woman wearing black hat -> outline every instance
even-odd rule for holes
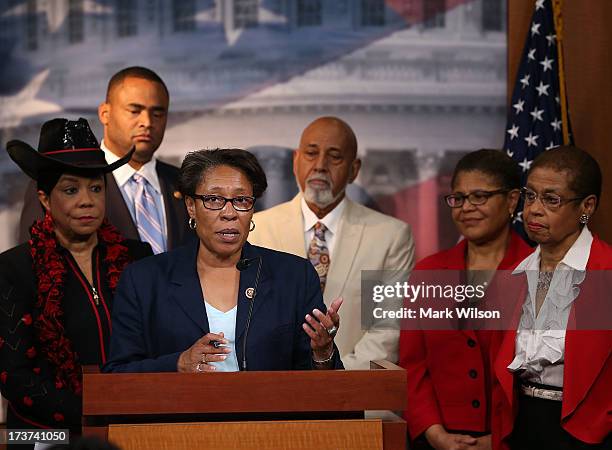
[[[30,241],[0,254],[0,386],[2,395],[9,400],[7,428],[68,428],[80,434],[81,404],[81,365],[105,363],[111,328],[110,315],[113,294],[121,272],[129,262],[153,254],[148,244],[123,239],[117,230],[105,220],[105,174],[130,161],[131,153],[112,165],[107,164],[102,151],[86,120],[53,119],[42,125],[38,151],[21,141],[11,141],[6,145],[9,155],[25,173],[37,181],[39,199],[45,211],[45,218],[32,224]]]

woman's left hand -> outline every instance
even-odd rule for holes
[[[326,315],[317,309],[313,310],[312,315],[306,314],[306,323],[302,325],[304,330],[311,339],[311,345],[314,359],[322,361],[329,359],[333,351],[333,340],[339,328],[340,322],[338,311],[343,301],[341,297],[334,300],[328,309]]]
[[[490,434],[483,436],[476,439],[477,441],[476,445],[474,446],[474,450],[492,450],[491,434]]]

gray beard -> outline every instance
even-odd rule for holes
[[[314,189],[306,184],[305,190],[302,191],[303,196],[306,201],[315,205],[319,208],[323,209],[327,207],[335,202],[344,194],[344,190],[339,192],[336,196],[334,196],[331,189],[327,189],[321,190]]]

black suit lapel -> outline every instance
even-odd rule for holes
[[[243,248],[241,258],[247,258],[252,261],[248,268],[241,272],[240,277],[237,307],[236,334],[237,351],[242,358],[242,340],[246,327],[250,305],[253,301],[253,308],[251,320],[258,310],[269,296],[269,292],[271,288],[270,276],[261,257],[257,258],[260,254],[253,246],[246,242]],[[253,300],[247,296],[247,292],[255,288],[258,270],[261,263],[261,271],[257,288],[257,292]]]
[[[175,167],[162,162],[158,160],[156,164],[156,169],[158,176],[166,214],[167,240],[167,248],[170,250],[186,243],[187,236],[190,231],[187,226],[187,215],[184,200],[175,198],[174,194],[178,188],[178,180],[179,170]]]
[[[111,174],[106,177],[107,182],[106,189],[106,216],[110,223],[116,227],[120,231],[124,238],[139,240],[141,240],[134,222],[123,197],[117,184],[114,176]]]

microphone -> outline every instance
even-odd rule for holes
[[[246,270],[255,260],[259,258],[259,257],[248,259],[250,258],[244,258],[239,260],[236,265],[237,270],[242,271]]]
[[[252,258],[246,258],[239,260],[236,266],[237,270],[242,271],[246,270],[256,260],[258,260],[258,267],[255,282],[253,297],[250,299],[249,310],[246,323],[243,344],[243,349],[242,370],[247,371],[247,360],[246,355],[247,341],[249,329],[253,311],[253,307],[256,296],[258,292],[258,285],[260,277],[262,262],[262,258],[259,256]]]

